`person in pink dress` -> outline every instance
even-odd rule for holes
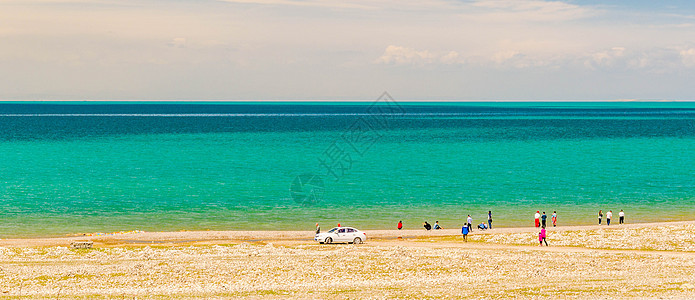
[[[548,246],[548,244],[546,240],[546,231],[545,227],[542,227],[541,231],[539,233],[539,241],[540,245],[538,246],[542,246],[545,241],[545,245]]]

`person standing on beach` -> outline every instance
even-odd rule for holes
[[[607,226],[609,226],[611,221],[612,215],[612,210],[608,210],[610,211],[606,214],[606,220],[607,222],[606,221]]]
[[[545,241],[546,246],[548,246],[548,244],[546,238],[546,232],[545,227],[544,225],[539,233],[539,239],[540,245],[538,246],[542,246]]]
[[[492,229],[492,220],[491,211],[488,211],[488,228],[491,229]]]
[[[397,229],[400,230],[403,228],[402,220],[400,221],[399,221],[397,225]]]
[[[619,223],[620,225],[624,224],[624,219],[625,215],[623,210],[621,209],[619,213]]]
[[[539,221],[540,216],[540,212],[538,210],[535,214],[535,227],[540,227],[540,219]]]
[[[472,232],[472,223],[473,221],[471,216],[469,214],[467,217],[467,221],[468,231],[471,232]]]
[[[542,223],[542,227],[545,228],[546,226],[547,217],[546,212],[543,212],[543,213],[541,217]]]
[[[320,228],[319,223],[316,223],[316,234],[319,234],[320,232]]]
[[[599,210],[598,215],[598,225],[601,225],[601,223],[603,215],[602,210]]]
[[[555,226],[556,228],[557,215],[556,211],[554,211],[552,215],[551,220],[554,228]]]
[[[467,236],[469,232],[469,224],[464,224],[464,226],[462,226],[462,230],[461,232],[463,236],[464,241],[467,242]]]

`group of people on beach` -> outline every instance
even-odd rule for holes
[[[545,211],[544,211],[541,216],[540,211],[536,211],[534,218],[534,223],[536,228],[540,227],[541,229],[538,235],[539,242],[539,246],[543,246],[544,242],[546,246],[548,246],[547,239],[546,229],[547,221],[547,215]],[[553,210],[553,214],[551,216],[551,220],[553,227],[557,227],[557,212]]]
[[[428,231],[434,229],[436,230],[443,229],[439,224],[439,222],[437,221],[435,222],[434,227],[426,221],[423,223],[423,227]],[[401,220],[399,222],[396,229],[401,230],[403,225]]]
[[[548,216],[544,210],[541,215],[540,210],[537,210],[534,216],[534,224],[536,228],[541,228],[539,234],[539,242],[541,247],[544,243],[548,247],[546,231],[547,220]],[[473,220],[471,215],[467,215],[466,223],[462,227],[461,232],[463,236],[463,240],[467,242],[467,235],[473,231]],[[487,219],[487,224],[484,222],[476,226],[481,230],[492,229],[492,212],[488,210]],[[439,223],[439,221],[435,221],[434,227],[426,221],[424,221],[423,226],[428,231],[433,229],[436,230],[443,229]],[[551,223],[553,227],[557,227],[557,212],[553,211],[551,218]],[[619,224],[624,224],[625,214],[622,208],[619,213]],[[606,224],[610,225],[613,213],[610,209],[606,215]],[[599,209],[598,216],[598,224],[601,225],[603,216],[603,211]],[[401,219],[397,224],[397,230],[403,230],[403,223]],[[321,231],[318,223],[316,225],[316,232],[317,234]]]
[[[537,211],[534,216],[535,220],[535,227],[541,227],[546,228],[547,216],[545,211],[544,211],[541,216],[540,211]],[[551,217],[551,220],[553,227],[557,227],[557,213],[558,212],[554,211]]]
[[[461,231],[463,238],[464,241],[467,242],[467,235],[473,230],[472,225],[473,221],[471,216],[469,214],[467,217],[467,221],[462,227]],[[487,224],[484,223],[486,222],[481,222],[481,223],[477,225],[478,229],[481,230],[492,229],[492,215],[491,211],[488,211],[487,220]]]
[[[471,215],[467,215],[466,223],[462,226],[462,233],[465,241],[467,241],[467,236],[473,229],[473,220]],[[487,219],[487,225],[484,221],[477,225],[478,229],[483,230],[492,229],[492,212],[488,210]],[[424,229],[429,231],[433,229],[435,230],[444,229],[437,220],[433,226],[426,221],[424,221],[423,224]],[[396,226],[398,230],[403,230],[403,223],[401,219]]]
[[[467,215],[466,222],[462,227],[462,234],[465,242],[467,240],[467,236],[473,229],[473,220],[471,215]],[[487,225],[484,221],[477,225],[479,230],[483,230],[492,229],[492,212],[488,210],[487,219]],[[425,230],[430,230],[435,229],[433,230],[443,229],[437,220],[434,225],[434,227],[426,221],[424,221],[423,226]],[[403,225],[402,220],[397,223],[397,229],[399,230],[403,229]]]
[[[613,215],[612,210],[609,210],[606,214],[606,225],[609,226]],[[621,209],[618,215],[619,215],[619,223],[620,225],[624,224],[625,214],[623,210]],[[598,225],[601,225],[602,223],[603,214],[602,210],[599,210],[598,215]]]

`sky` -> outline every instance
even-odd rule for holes
[[[343,1],[309,0],[0,0],[0,100],[371,100],[387,91],[397,100],[695,100],[695,3],[690,1],[598,0],[553,1],[531,0],[502,1],[498,0],[365,0]]]

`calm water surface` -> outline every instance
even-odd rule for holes
[[[370,103],[76,103],[0,103],[0,237],[41,236],[85,232],[110,232],[124,230],[169,231],[174,230],[311,230],[317,221],[325,228],[339,223],[366,229],[391,229],[401,219],[407,228],[421,228],[422,222],[439,220],[444,227],[459,227],[468,213],[479,223],[491,209],[497,226],[529,226],[536,210],[559,213],[559,224],[593,224],[598,210],[626,211],[628,222],[695,220],[695,103],[403,103],[370,107]],[[291,184],[301,174],[321,175],[298,190]],[[310,186],[314,186],[315,204],[304,197]]]

